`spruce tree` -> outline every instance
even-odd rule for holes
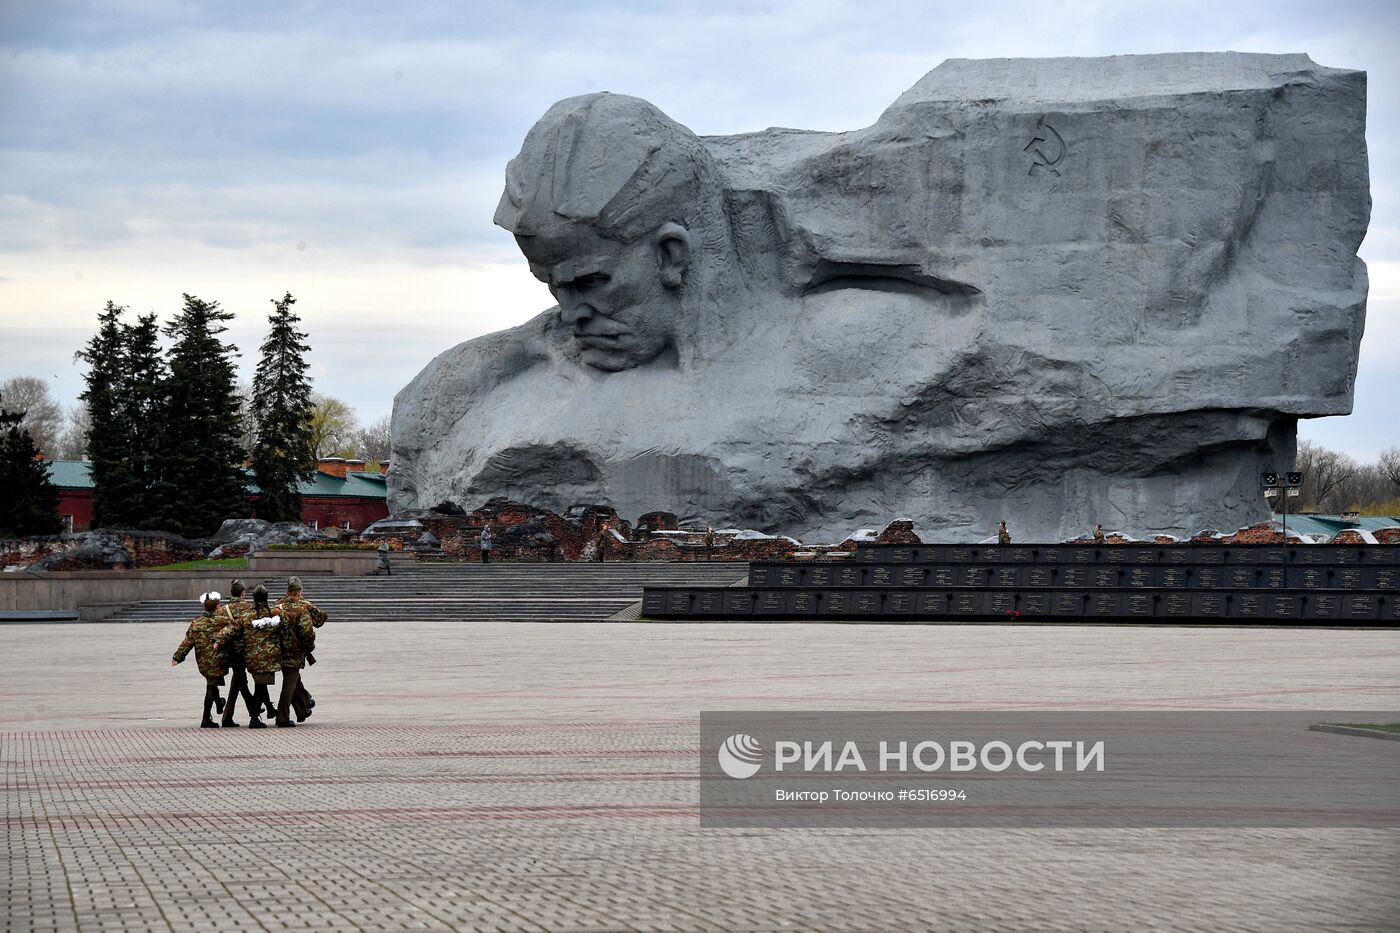
[[[49,462],[40,458],[38,449],[28,431],[19,427],[25,412],[9,412],[4,407],[4,400],[0,397],[0,488],[5,492],[0,498],[0,538],[57,533],[63,527],[57,512],[58,495],[48,476]]]
[[[141,497],[142,490],[134,474],[131,461],[132,428],[125,418],[125,326],[122,321],[123,307],[108,301],[99,318],[99,330],[76,356],[89,364],[85,378],[85,390],[80,397],[88,407],[89,417],[87,448],[94,487],[93,527],[132,527],[131,504]]]
[[[234,360],[238,348],[219,339],[233,315],[220,309],[217,302],[209,302],[185,293],[183,309],[163,330],[173,341],[168,351],[168,375],[165,386],[167,410],[161,447],[162,500],[160,527],[191,537],[212,534],[225,519],[246,516],[244,459],[245,453],[239,446],[239,399]]]
[[[124,509],[125,527],[144,529],[160,529],[164,505],[172,491],[164,476],[165,440],[167,418],[166,387],[168,376],[159,344],[159,326],[154,313],[138,317],[136,325],[123,326],[122,376],[119,403],[120,418],[128,429],[128,463],[132,478],[132,494]]]
[[[261,356],[253,382],[252,407],[256,428],[256,440],[252,454],[253,472],[261,492],[257,512],[260,517],[269,521],[300,521],[302,505],[298,484],[315,476],[316,462],[310,432],[312,410],[311,387],[306,375],[305,353],[310,347],[304,342],[306,334],[297,329],[300,318],[290,310],[295,300],[288,291],[280,301],[274,300],[274,312],[269,316],[270,332],[261,347]]]

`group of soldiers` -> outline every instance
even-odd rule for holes
[[[203,614],[193,619],[172,658],[172,666],[179,665],[193,648],[198,669],[206,681],[201,728],[238,727],[233,717],[237,698],[241,695],[250,717],[249,728],[264,728],[268,725],[261,719],[264,709],[278,727],[292,727],[308,718],[316,704],[302,681],[301,672],[309,664],[314,664],[315,630],[326,622],[326,613],[304,598],[302,581],[294,575],[288,582],[286,595],[275,604],[270,604],[267,589],[260,584],[253,589],[251,602],[243,597],[246,588],[241,580],[232,580],[229,600],[221,605],[222,595],[214,590],[201,595]],[[267,691],[280,671],[282,678],[279,698],[275,708]],[[230,670],[229,694],[226,702],[218,692]],[[217,708],[222,720],[216,723],[211,715]],[[250,691],[248,681],[250,673],[255,687]]]

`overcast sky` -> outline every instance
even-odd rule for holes
[[[233,334],[249,377],[273,298],[291,290],[312,344],[315,387],[350,402],[366,422],[388,412],[394,393],[437,353],[463,339],[522,322],[552,304],[505,232],[490,224],[504,169],[531,124],[559,98],[600,89],[642,96],[701,135],[738,133],[776,125],[839,131],[868,125],[904,90],[945,58],[1209,51],[1307,52],[1320,64],[1369,71],[1368,135],[1374,208],[1362,254],[1371,269],[1371,295],[1353,416],[1302,423],[1300,434],[1365,458],[1400,441],[1400,184],[1400,14],[1387,2],[1121,3],[1045,0],[1005,3],[770,2],[366,3],[3,0],[0,4],[0,376],[41,375],[66,405],[81,391],[81,369],[72,362],[107,299],[167,318],[189,291],[237,313]]]

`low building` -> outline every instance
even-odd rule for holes
[[[358,533],[373,523],[388,516],[386,475],[382,472],[367,470],[363,461],[332,458],[320,462],[315,478],[298,486],[303,502],[301,519],[305,524],[322,529],[339,528]],[[58,511],[66,532],[85,531],[92,527],[94,490],[89,461],[50,461],[50,478],[59,493]],[[252,516],[256,518],[260,491],[249,473],[247,498]]]

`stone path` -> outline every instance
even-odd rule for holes
[[[5,770],[6,863],[0,890],[4,930],[546,929],[1379,930],[1400,927],[1400,831],[1120,830],[700,830],[696,815],[696,715],[700,709],[779,708],[1299,709],[1400,707],[1400,632],[1105,628],[555,625],[331,622],[308,680],[321,703],[314,717],[296,730],[194,729],[200,687],[191,662],[172,670],[166,660],[182,632],[176,624],[0,627],[0,764]]]

